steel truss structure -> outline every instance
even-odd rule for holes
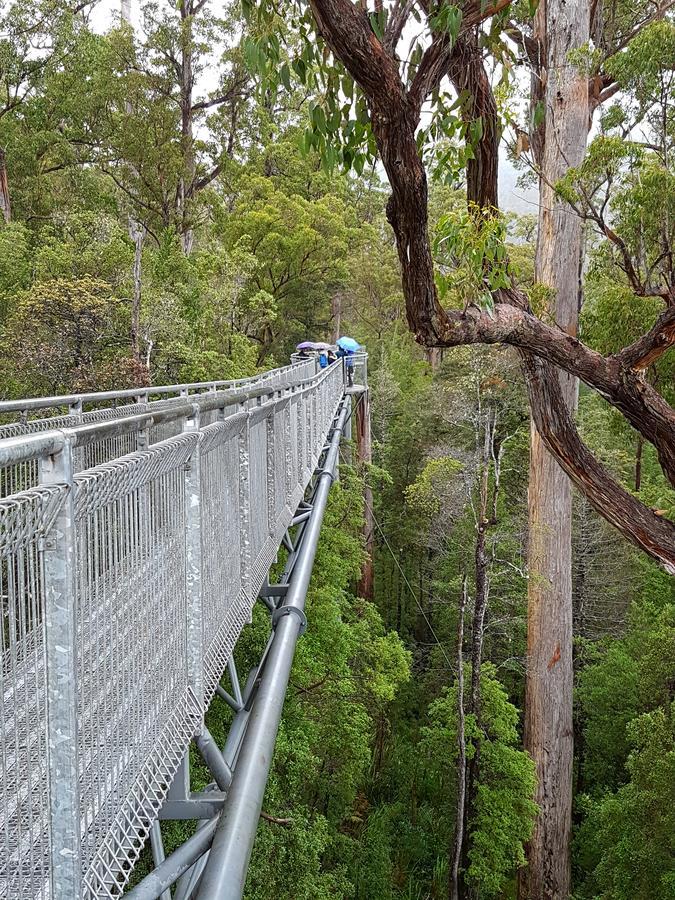
[[[0,414],[23,416],[3,427],[0,449],[0,586],[3,614],[0,687],[0,897],[4,900],[89,900],[119,897],[148,835],[158,864],[155,872],[128,895],[168,898],[168,870],[180,877],[174,897],[204,896],[241,897],[295,644],[304,622],[302,609],[339,441],[348,412],[343,370],[336,364],[316,375],[311,360],[241,384],[218,383],[31,401],[0,405]],[[273,628],[264,657],[241,691],[232,657],[234,645],[259,595],[270,611]],[[163,861],[158,817],[200,818],[202,826],[178,853]],[[225,749],[220,751],[204,726],[204,711],[217,691],[236,712]],[[187,750],[193,739],[214,777],[212,788],[197,796],[190,792]],[[266,576],[282,541],[290,552],[281,583],[270,587]],[[219,684],[226,668],[231,675],[231,694]],[[32,409],[57,415],[30,420]]]
[[[187,900],[193,896],[207,900],[233,900],[242,896],[292,664],[296,642],[306,627],[304,604],[329,491],[337,469],[339,443],[351,409],[349,398],[342,400],[306,500],[302,501],[282,542],[289,552],[281,579],[272,586],[266,579],[259,596],[270,614],[270,635],[260,661],[250,672],[242,692],[232,657],[228,665],[232,695],[218,684],[216,690],[236,712],[222,752],[206,729],[194,741],[214,780],[204,792],[190,793],[188,757],[186,757],[160,814],[159,819],[201,819],[195,835],[165,860],[157,825],[153,853],[157,868],[125,896],[130,900],[170,900],[169,888],[177,882],[173,900]]]

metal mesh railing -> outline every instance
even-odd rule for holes
[[[367,365],[368,355],[365,350],[359,350],[354,352],[347,357],[340,357],[346,372],[351,369],[353,384],[367,389]],[[296,364],[308,363],[318,369],[318,354],[314,353],[308,358],[306,353],[296,353],[291,354],[291,361]]]
[[[47,745],[47,671],[44,640],[45,611],[44,594],[44,571],[41,546],[66,495],[66,486],[54,486],[18,493],[0,506],[0,595],[2,599],[2,635],[0,641],[2,664],[0,706],[3,728],[2,757],[2,778],[0,782],[0,833],[3,847],[0,856],[0,898],[48,898],[49,846],[49,823]]]
[[[314,376],[315,368],[313,361],[304,360],[286,367],[269,371],[253,377],[225,382],[196,383],[81,395],[75,395],[0,402],[0,418],[9,420],[0,425],[0,439],[78,426],[170,410],[187,402],[209,405],[215,398],[237,397],[236,401],[225,409],[229,412],[240,403],[242,397],[263,390],[270,392],[285,390]],[[129,432],[121,434],[106,433],[98,440],[88,444],[75,460],[76,470],[81,471],[116,458],[137,449],[137,436]],[[38,481],[37,460],[30,460],[18,465],[0,467],[0,496],[7,496],[35,485]],[[156,443],[178,434],[181,429],[179,418],[168,419],[152,425],[146,434],[141,435],[143,446]],[[209,410],[204,416],[205,424],[215,413]]]
[[[3,611],[1,697],[2,753],[0,760],[0,899],[98,900],[119,896],[192,737],[200,730],[206,709],[317,462],[345,388],[339,365],[309,379],[295,367],[279,374],[274,383],[238,391],[213,391],[147,408],[138,415],[132,403],[115,415],[74,425],[70,416],[57,420],[63,430],[36,429],[0,440],[0,469],[13,474],[4,489],[20,486],[25,471],[38,483],[0,499],[0,591]],[[159,441],[162,426],[173,434]]]

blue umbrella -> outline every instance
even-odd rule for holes
[[[354,352],[360,349],[361,345],[351,337],[343,336],[338,339],[336,343],[340,347],[346,351],[350,351]]]

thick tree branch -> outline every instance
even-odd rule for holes
[[[387,52],[372,30],[366,11],[357,7],[349,0],[309,0],[316,23],[318,32],[355,81],[359,84],[371,102],[376,101],[383,111],[395,116],[400,113],[400,106],[406,103],[405,92],[400,76],[397,63],[393,55]]]
[[[532,414],[537,429],[549,451],[574,484],[579,488],[593,508],[625,537],[655,559],[671,574],[675,574],[675,524],[659,516],[617,483],[581,440],[564,400],[556,371],[551,364],[529,354],[521,354]]]
[[[420,109],[426,99],[438,86],[447,73],[451,58],[455,50],[455,44],[450,35],[445,32],[434,34],[432,42],[423,55],[409,91],[410,101],[415,109]],[[468,3],[462,9],[462,19],[460,27],[460,36],[467,33],[472,28],[509,6],[513,0],[496,0],[483,7],[483,3]]]
[[[608,58],[615,55],[619,52],[627,47],[633,39],[639,35],[648,25],[655,21],[662,19],[669,10],[675,6],[675,0],[665,0],[665,2],[658,5],[656,9],[651,15],[647,16],[639,22],[628,32],[621,37],[613,46],[609,48]]]
[[[245,75],[241,74],[234,78],[233,83],[221,94],[207,100],[199,101],[193,104],[191,108],[193,112],[206,109],[226,103],[231,102],[236,99],[243,98],[244,94],[244,89],[248,83],[248,79]]]
[[[498,200],[497,178],[498,174],[498,148],[500,136],[497,109],[493,92],[482,58],[476,34],[472,33],[459,38],[448,61],[447,73],[458,95],[464,92],[468,98],[463,106],[462,113],[464,121],[469,123],[480,118],[482,125],[482,138],[467,163],[467,197],[482,211],[491,211],[497,208]]]
[[[399,41],[412,9],[415,4],[415,0],[396,0],[392,11],[386,26],[383,42],[385,49],[391,53],[394,52]]]
[[[626,347],[612,357],[624,367],[636,370],[645,370],[661,356],[675,345],[675,306],[671,306],[661,314],[651,329],[632,344]]]
[[[675,485],[675,411],[665,400],[641,375],[639,362],[641,355],[662,347],[661,341],[668,339],[673,342],[673,317],[664,315],[645,338],[631,345],[625,358],[620,355],[604,357],[558,327],[545,324],[523,306],[524,300],[516,291],[501,291],[492,314],[472,306],[464,311],[446,311],[442,320],[434,322],[433,338],[436,346],[458,346],[477,343],[489,344],[498,343],[507,344],[553,364],[581,380],[599,393],[620,411],[634,428],[656,447],[661,465],[670,481]],[[424,331],[421,336],[423,344],[432,333]]]

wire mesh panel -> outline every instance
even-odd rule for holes
[[[0,595],[2,599],[2,633],[0,639],[2,666],[0,677],[0,719],[3,731],[0,764],[0,897],[9,900],[48,897],[49,859],[49,827],[47,760],[47,734],[44,578],[41,544],[65,496],[66,487],[39,487],[0,501]]]
[[[0,467],[0,497],[6,497],[16,493],[30,489],[38,484],[38,460],[35,458]],[[76,416],[67,415],[19,423],[14,423],[0,426],[0,439],[16,437],[68,427],[75,425],[78,421]]]
[[[289,432],[290,474],[291,496],[293,492],[293,488],[300,481],[301,462],[299,463],[298,413],[299,395],[294,392],[290,397],[288,412],[289,416]],[[289,496],[289,504],[292,502]]]
[[[240,458],[242,433],[247,425],[247,413],[242,412],[222,422],[208,426],[203,430],[201,448],[202,610],[202,630],[205,692],[207,699],[211,696],[224,670],[238,636],[249,615],[250,599],[243,593],[242,570],[242,504],[240,494]]]
[[[367,388],[367,364],[368,354],[364,351],[356,351],[353,356],[353,379],[354,383]]]
[[[267,460],[267,442],[268,438],[266,418],[270,413],[269,407],[261,407],[251,412],[250,425],[250,453],[249,458],[251,505],[251,550],[253,559],[256,560],[264,549],[268,535]]]
[[[27,410],[20,407],[25,401],[0,402],[0,408],[8,407],[16,410],[13,414],[21,413],[21,420],[0,425],[0,439],[49,430],[75,427],[80,424],[91,424],[170,408],[187,401],[195,402],[216,397],[224,401],[234,391],[246,390],[268,385],[270,390],[283,389],[299,384],[314,376],[314,361],[307,360],[295,365],[276,369],[248,378],[227,382],[202,383],[153,388],[138,391],[136,402],[130,402],[132,391],[125,391],[57,398],[45,398],[44,405],[35,407],[40,417],[29,419]],[[136,437],[131,431],[123,434],[106,435],[82,448],[75,461],[77,471],[82,471],[132,452],[137,448]],[[30,488],[38,483],[38,468],[36,459],[12,466],[0,467],[0,498]],[[155,444],[182,433],[182,422],[178,418],[156,424],[149,429],[148,444]],[[236,406],[224,404],[221,414],[216,409],[204,412],[202,423],[207,425],[236,411]],[[98,408],[82,411],[83,402],[96,404]],[[148,401],[148,393],[162,398]],[[70,406],[78,412],[62,413]],[[164,396],[171,390],[175,396]]]
[[[137,434],[130,430],[126,433],[105,435],[83,448],[77,463],[77,469],[82,471],[113,460],[137,450]],[[126,418],[150,411],[151,404],[139,402],[108,409],[86,412],[81,415],[82,423],[90,423],[109,421],[120,418]]]
[[[278,523],[282,514],[286,519],[293,511],[288,508],[291,499],[292,487],[290,465],[290,399],[285,399],[276,404],[273,423],[274,435],[274,453],[273,466],[274,488],[274,523]]]
[[[147,404],[135,404],[122,407],[103,409],[80,414],[71,414],[0,426],[0,439],[43,432],[55,429],[74,428],[81,424],[91,424],[134,415],[147,410]],[[104,436],[80,449],[76,461],[76,469],[83,470],[114,459],[136,450],[136,438],[133,433]],[[19,491],[29,489],[38,483],[38,459],[31,460],[0,468],[0,496],[8,496]]]
[[[185,508],[184,467],[199,438],[195,432],[76,476],[76,513],[77,545],[77,665],[82,853],[87,898],[115,897],[136,858],[180,758],[200,720],[200,703],[189,694],[186,652]]]

